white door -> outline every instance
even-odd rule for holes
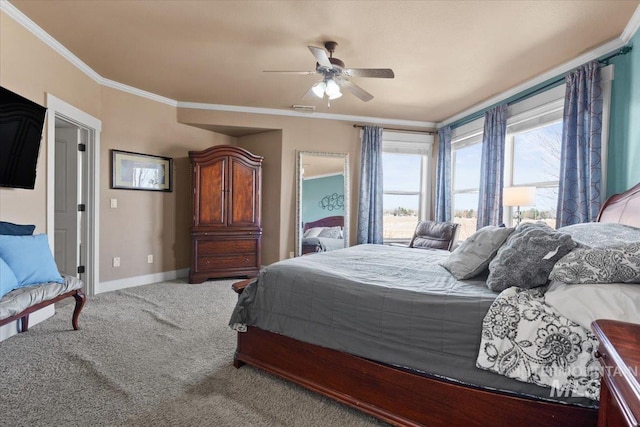
[[[82,202],[83,184],[82,151],[79,151],[79,147],[82,130],[72,124],[58,119],[56,123],[55,142],[55,215],[54,221],[55,243],[55,260],[60,271],[65,274],[79,277],[78,268],[81,264],[82,224],[82,213],[78,207]]]

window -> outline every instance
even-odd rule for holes
[[[556,214],[559,186],[560,158],[562,135],[562,116],[566,86],[563,84],[509,106],[505,152],[505,165],[504,186],[536,186],[536,194],[534,206],[528,206],[521,210],[524,222],[531,221],[546,221],[552,228],[556,226]],[[461,224],[458,238],[465,239],[476,230],[481,154],[481,142],[484,123],[484,119],[479,119],[452,130],[452,173],[453,209],[454,221]],[[602,178],[601,193],[606,193],[608,131],[611,94],[611,81],[613,77],[613,65],[602,68],[603,111],[602,118]],[[516,208],[505,207],[503,218],[507,225],[514,225],[513,216]]]
[[[522,208],[522,222],[528,222],[543,221],[555,229],[556,223],[556,213],[559,183],[560,157],[562,134],[562,120],[552,122],[542,126],[520,132],[507,134],[507,150],[511,150],[513,154],[510,168],[506,168],[505,175],[511,174],[511,186],[531,186],[536,187],[536,194],[534,206]],[[516,208],[506,208],[505,222],[510,223]],[[505,178],[505,187],[509,181]]]
[[[560,164],[560,152],[562,133],[562,117],[564,86],[563,85],[509,107],[505,151],[505,165],[504,186],[536,186],[536,196],[535,205],[521,208],[523,221],[545,221],[554,228],[558,192]],[[452,138],[453,204],[454,222],[461,224],[458,239],[465,239],[476,231],[478,202],[484,119],[480,119],[453,130]],[[503,218],[506,225],[515,225],[513,218],[517,208],[513,207],[505,207]]]
[[[481,140],[482,127],[479,134],[476,128],[479,123],[475,123],[470,134],[460,134],[466,130],[463,128],[452,136],[452,184],[453,196],[452,201],[453,221],[460,224],[457,236],[459,240],[464,240],[476,231],[480,175],[482,145]]]
[[[390,132],[384,131],[383,136],[383,152],[382,156],[383,174],[383,237],[385,242],[402,241],[407,241],[411,239],[419,220],[423,220],[429,216],[427,200],[430,200],[430,168],[431,146],[433,142],[433,136],[426,134]]]

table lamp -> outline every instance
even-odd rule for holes
[[[520,224],[522,218],[522,214],[520,210],[520,206],[530,206],[534,205],[536,187],[507,187],[503,189],[503,206],[517,206],[517,212],[515,216],[516,222],[516,226]]]

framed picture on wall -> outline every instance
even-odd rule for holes
[[[158,191],[172,192],[172,184],[173,158],[116,150],[111,150],[112,156],[112,176],[111,189],[118,189]]]

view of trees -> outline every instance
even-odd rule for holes
[[[417,211],[414,209],[407,208],[401,207],[397,207],[392,209],[388,209],[383,212],[385,215],[402,216],[417,216]]]

